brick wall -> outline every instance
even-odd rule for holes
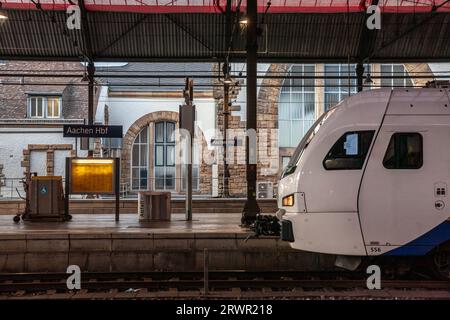
[[[80,62],[37,62],[15,61],[7,61],[5,65],[0,65],[0,71],[8,71],[27,73],[27,74],[40,71],[42,73],[58,73],[58,71],[68,71],[72,73],[80,74],[80,77],[73,78],[39,77],[28,77],[24,78],[14,77],[0,77],[0,119],[21,119],[27,117],[27,92],[44,93],[42,92],[62,93],[62,114],[65,119],[83,119],[87,117],[88,101],[88,97],[87,82],[81,82],[84,68]]]

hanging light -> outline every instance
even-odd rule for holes
[[[6,11],[5,11],[1,9],[2,7],[2,3],[0,2],[0,22],[8,19],[8,15],[7,15]]]
[[[230,75],[231,74],[227,74],[224,80],[222,81],[226,84],[230,84],[228,85],[232,84],[233,81]]]
[[[369,74],[368,72],[364,81],[365,84],[372,84],[373,82],[373,80],[371,78],[370,72]]]

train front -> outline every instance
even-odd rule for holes
[[[297,216],[307,213],[305,194],[301,191],[300,184],[303,172],[302,168],[304,161],[311,153],[311,145],[320,128],[334,110],[330,109],[327,113],[323,114],[313,125],[305,135],[297,147],[287,166],[282,172],[279,178],[278,189],[278,209],[277,216],[281,221],[281,237],[283,241],[288,241],[293,248],[305,250],[304,246],[302,246],[300,236],[298,232],[300,226],[294,226]]]

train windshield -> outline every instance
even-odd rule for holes
[[[281,174],[281,179],[288,175],[293,173],[297,166],[299,160],[303,152],[307,147],[322,125],[333,111],[336,108],[330,108],[328,111],[321,115],[306,133],[298,145],[295,151],[288,164]]]

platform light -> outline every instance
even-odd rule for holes
[[[7,13],[3,10],[0,9],[0,22],[3,21],[7,20],[8,18],[8,17]]]
[[[7,15],[6,11],[2,10],[2,4],[0,1],[0,22],[8,19],[8,15]]]
[[[365,81],[364,80],[365,84],[372,84],[373,82],[372,78],[371,77],[370,73],[369,72],[366,76]]]
[[[223,84],[228,84],[228,85],[232,84],[233,80],[232,80],[230,75],[228,74],[227,74],[223,82],[225,83]]]

